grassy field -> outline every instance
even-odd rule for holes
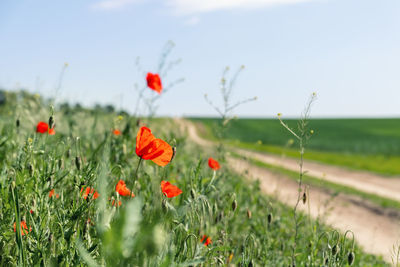
[[[263,194],[257,182],[250,183],[231,171],[222,158],[217,158],[223,168],[214,172],[207,166],[207,157],[218,155],[204,152],[178,131],[172,120],[166,119],[149,120],[144,118],[140,121],[150,127],[155,135],[175,147],[177,152],[172,162],[163,168],[150,161],[141,162],[135,152],[136,136],[139,129],[137,118],[118,114],[108,109],[87,109],[63,106],[55,109],[53,117],[56,124],[55,135],[36,133],[35,128],[38,121],[48,121],[51,111],[48,101],[28,94],[7,94],[7,102],[0,107],[1,120],[0,159],[0,217],[0,265],[43,266],[220,266],[232,264],[236,266],[290,266],[294,233],[293,208],[281,204],[274,199]],[[350,254],[355,253],[355,266],[387,266],[381,259],[365,253],[349,239],[300,213],[299,233],[294,255],[298,266],[346,266]],[[182,194],[169,199],[161,193],[160,183],[164,179],[182,189]],[[136,197],[122,196],[116,192],[116,185],[121,178]],[[207,246],[201,241],[205,235],[213,241]],[[121,135],[112,134],[115,129],[121,130]],[[94,190],[85,191],[89,187]]]
[[[307,152],[304,158],[354,169],[366,170],[387,175],[396,175],[400,174],[400,131],[400,119],[312,119],[309,124],[314,133],[307,145]],[[277,119],[238,119],[231,121],[224,133],[223,138],[228,144],[259,151],[286,155],[290,157],[299,157],[296,141],[287,130],[282,127]],[[208,138],[215,138],[216,134],[213,129],[219,129],[216,125],[220,122],[216,119],[192,118],[193,121],[200,122],[207,127],[205,133]],[[284,120],[291,127],[296,129],[296,120]]]

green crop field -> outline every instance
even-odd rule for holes
[[[0,266],[229,266],[289,266],[294,256],[299,266],[345,266],[355,254],[354,266],[387,266],[381,259],[363,252],[357,244],[353,244],[350,233],[344,236],[301,213],[296,247],[293,252],[294,234],[293,208],[286,206],[263,194],[257,182],[250,183],[230,170],[223,158],[212,152],[205,152],[187,139],[170,119],[138,119],[125,114],[117,114],[110,108],[87,109],[76,106],[61,105],[52,110],[48,102],[39,97],[23,93],[5,93],[7,101],[0,106],[0,172],[0,205],[1,209]],[[168,165],[162,167],[148,160],[141,161],[135,152],[137,131],[143,122],[150,128],[155,136],[176,147],[176,155]],[[181,194],[170,198],[163,194],[160,185],[164,179],[182,190]],[[39,121],[48,122],[50,115],[56,126],[54,135],[35,132]],[[208,167],[207,160],[211,155],[221,163],[221,169],[214,171]],[[128,194],[116,193],[119,180],[125,181]],[[209,237],[210,244],[206,245],[204,236]]]
[[[389,175],[396,175],[400,174],[400,131],[400,119],[313,119],[309,121],[309,129],[314,129],[314,133],[308,143],[305,158],[330,164],[338,165],[356,169],[366,170]],[[229,144],[250,149],[295,157],[299,155],[296,141],[284,127],[280,124],[278,119],[237,119],[231,121],[222,138]],[[219,129],[217,125],[221,122],[217,119],[191,118],[196,122],[200,122],[207,127],[203,133],[209,138],[215,138],[214,129]],[[296,129],[298,120],[284,120],[291,128]]]

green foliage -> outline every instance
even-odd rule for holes
[[[146,123],[158,137],[177,147],[177,153],[172,163],[163,168],[148,161],[142,163],[136,183],[134,178],[139,158],[135,155],[136,118],[126,116],[122,118],[113,113],[105,112],[95,112],[82,108],[55,109],[56,135],[38,134],[34,129],[39,120],[48,121],[50,113],[45,103],[38,98],[26,98],[19,96],[18,102],[4,107],[0,123],[2,143],[0,147],[0,218],[0,265],[51,266],[55,265],[68,266],[194,266],[198,265],[209,266],[223,265],[230,262],[237,266],[289,266],[294,230],[291,209],[262,193],[258,182],[251,182],[230,171],[225,162],[221,162],[223,168],[214,173],[203,158],[209,156],[179,133],[173,121],[167,119],[151,120]],[[303,223],[299,226],[298,245],[296,249],[296,259],[300,266],[320,266],[327,263],[331,266],[345,265],[351,252],[355,254],[355,266],[376,265],[385,266],[382,260],[364,253],[352,241],[316,221],[308,220],[305,214],[300,213]],[[181,188],[184,193],[168,200],[160,191],[160,180],[167,180]],[[136,196],[132,198],[119,196],[114,189],[119,179],[123,179]],[[21,231],[13,232],[13,224],[20,219],[27,224],[29,232],[21,236]],[[88,187],[94,188],[100,194],[96,200],[91,193],[85,200],[80,189]],[[199,241],[205,235],[210,236],[213,242],[207,247]],[[121,129],[122,135],[116,136],[112,134],[112,129]],[[55,193],[50,199],[49,193],[53,188]],[[18,117],[21,126],[14,124]],[[121,206],[114,204],[121,201]]]

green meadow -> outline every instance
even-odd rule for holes
[[[251,182],[231,171],[223,156],[216,151],[206,151],[194,144],[181,132],[171,119],[137,118],[124,113],[118,113],[109,107],[91,109],[63,104],[51,109],[51,101],[25,93],[5,93],[7,101],[0,106],[0,128],[1,132],[0,149],[0,217],[0,266],[289,266],[294,258],[298,266],[345,266],[351,263],[355,266],[388,266],[380,258],[365,253],[353,241],[350,234],[339,233],[301,212],[296,213],[301,223],[296,226],[293,220],[293,207],[289,207],[262,193],[258,182]],[[163,168],[148,160],[141,162],[135,151],[137,133],[143,124],[150,128],[155,136],[164,140],[176,149],[176,154],[172,161]],[[160,186],[162,179],[182,189],[182,194],[170,198],[162,193]],[[55,123],[55,135],[35,132],[38,121],[48,122],[50,115]],[[135,196],[123,196],[116,192],[116,184],[122,179]],[[220,162],[221,169],[214,171],[207,164],[208,157],[213,157]],[[204,237],[209,237],[211,242],[206,246]],[[116,128],[122,133],[117,136],[113,133]],[[297,231],[296,248],[292,245]]]
[[[342,166],[352,169],[366,170],[386,175],[396,175],[400,174],[400,130],[400,119],[310,119],[309,128],[315,130],[306,147],[305,159]],[[213,139],[221,137],[228,144],[249,149],[292,157],[299,157],[297,142],[289,132],[281,126],[278,119],[233,119],[220,137],[215,131],[220,120],[207,118],[192,118],[193,121],[198,122],[205,126],[202,133],[207,137]],[[291,119],[283,120],[293,129],[297,129],[297,120]]]

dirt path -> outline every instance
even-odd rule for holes
[[[389,216],[380,208],[357,197],[340,194],[332,201],[332,195],[328,192],[312,186],[309,190],[310,208],[310,214],[313,218],[322,217],[326,223],[343,232],[350,229],[354,232],[357,242],[363,247],[366,252],[383,256],[387,262],[391,262],[391,258],[393,246],[400,238],[400,227],[398,219]],[[355,187],[360,190],[377,194],[397,199],[400,189],[396,191],[398,181],[394,178],[390,179],[367,173],[350,171],[334,167],[317,164],[308,161],[305,166],[310,175],[320,177],[325,173],[325,179]],[[296,182],[279,174],[272,172],[267,169],[252,165],[246,160],[230,157],[228,161],[230,166],[236,171],[252,179],[260,179],[262,191],[268,194],[273,194],[282,202],[291,206],[295,204],[298,190]],[[241,155],[252,157],[267,163],[298,171],[298,166],[295,160],[289,159],[238,149]],[[181,127],[186,129],[190,138],[196,143],[202,146],[211,146],[215,144],[200,137],[193,123],[182,120],[177,120]],[[387,181],[395,182],[389,188]],[[301,205],[303,210],[307,212],[305,206]]]

